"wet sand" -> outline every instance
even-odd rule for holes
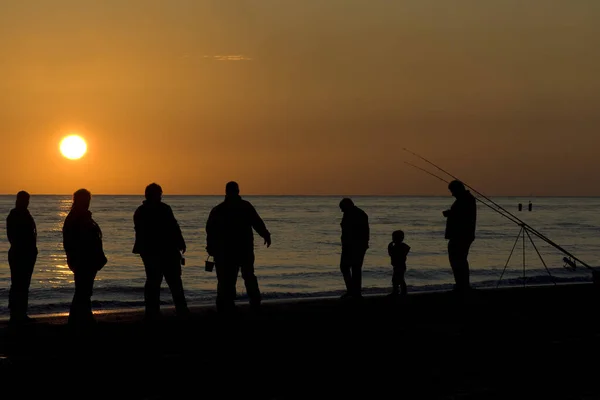
[[[66,315],[43,317],[24,327],[11,327],[5,322],[0,323],[0,375],[2,392],[56,394],[58,398],[262,398],[277,399],[300,398],[522,398],[600,398],[600,311],[600,288],[592,284],[477,290],[464,299],[451,292],[411,293],[404,301],[394,301],[382,296],[367,297],[360,301],[344,301],[337,299],[311,299],[265,302],[261,314],[254,314],[242,303],[236,318],[219,319],[213,307],[195,307],[189,320],[178,320],[168,308],[159,324],[144,324],[140,311],[97,314],[97,327],[90,333],[75,333],[66,324]]]

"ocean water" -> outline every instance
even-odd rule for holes
[[[272,234],[273,245],[268,250],[256,234],[256,272],[265,299],[339,295],[345,289],[339,269],[341,212],[338,207],[340,197],[248,196],[265,221]],[[387,253],[392,230],[403,229],[411,249],[408,259],[407,283],[410,291],[450,289],[454,281],[448,262],[444,236],[445,220],[441,212],[452,204],[452,197],[357,197],[352,198],[370,216],[371,242],[364,263],[363,284],[366,293],[383,293],[390,290],[392,270]],[[572,282],[592,280],[590,271],[582,267],[573,272],[563,268],[562,253],[534,236],[533,240],[553,278],[548,273],[530,241],[519,240],[509,263],[505,266],[520,230],[518,226],[482,204],[478,204],[477,237],[471,249],[470,261],[473,286],[515,285]],[[97,276],[93,299],[94,310],[104,310],[143,307],[144,270],[140,257],[131,253],[134,240],[133,213],[142,200],[142,196],[93,196],[91,208],[95,219],[103,229],[105,249],[109,262]],[[554,198],[501,197],[492,199],[592,267],[600,266],[600,198]],[[62,244],[61,227],[71,205],[70,196],[32,196],[30,210],[37,223],[39,254],[32,280],[29,301],[31,315],[67,312],[74,290],[73,275],[68,269]],[[183,231],[188,247],[183,274],[186,295],[191,305],[212,303],[215,297],[216,275],[203,270],[206,257],[204,226],[211,208],[222,200],[222,196],[165,196],[164,201],[171,205]],[[5,217],[0,219],[0,230],[3,234],[0,244],[0,317],[8,316],[8,297],[10,274],[7,258],[9,246],[5,233]],[[0,212],[6,216],[14,203],[14,196],[0,196]],[[173,304],[167,286],[163,283],[161,301],[166,305]],[[238,281],[238,295],[242,301],[246,296],[241,277]],[[533,212],[527,211],[527,202],[532,200]],[[523,202],[524,210],[519,212],[516,205]]]

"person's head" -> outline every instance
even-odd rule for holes
[[[342,212],[346,212],[350,210],[354,205],[353,201],[349,198],[344,198],[340,201],[339,206]]]
[[[234,181],[231,181],[226,184],[225,191],[225,193],[227,197],[238,196],[240,191],[238,183]]]
[[[91,193],[87,190],[82,188],[78,190],[73,194],[73,198],[72,209],[81,210],[88,210],[91,202]]]
[[[162,200],[162,196],[163,192],[161,186],[156,183],[150,183],[145,189],[145,199],[151,202],[159,202]]]
[[[454,181],[450,182],[448,188],[452,195],[452,196],[457,197],[465,193],[466,189],[464,185],[461,181],[457,180],[452,180]]]
[[[405,236],[403,231],[401,230],[397,230],[392,233],[392,238],[393,242],[398,243],[404,242],[403,241]]]
[[[20,191],[17,193],[16,200],[16,208],[23,209],[27,209],[28,205],[29,205],[30,197],[29,193],[25,191]]]

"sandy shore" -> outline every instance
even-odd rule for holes
[[[600,351],[600,288],[588,284],[558,286],[479,290],[465,299],[448,292],[410,294],[404,302],[394,302],[382,296],[368,297],[359,302],[324,299],[265,302],[261,314],[255,314],[242,304],[235,319],[219,319],[212,307],[196,307],[188,320],[180,321],[167,308],[159,324],[144,325],[140,311],[97,314],[98,324],[93,333],[78,335],[66,326],[66,315],[47,316],[19,329],[0,324],[0,373],[3,389],[20,391],[18,380],[28,380],[27,392],[42,388],[58,391],[60,397],[95,398],[263,398],[390,398],[514,398],[529,394],[535,397],[570,398],[596,398],[600,381],[598,362]],[[85,392],[69,391],[71,384],[80,384]]]

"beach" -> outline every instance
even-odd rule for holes
[[[78,335],[67,327],[65,315],[44,316],[19,329],[0,324],[3,390],[24,390],[17,382],[24,379],[28,384],[25,394],[46,387],[46,394],[59,389],[60,397],[95,398],[271,398],[519,398],[523,396],[563,398],[596,398],[600,393],[597,386],[600,327],[598,312],[600,289],[591,283],[565,285],[476,290],[466,298],[447,291],[412,293],[403,301],[393,301],[384,296],[369,296],[360,301],[343,301],[336,298],[266,301],[260,313],[252,313],[242,301],[234,318],[220,319],[212,306],[194,307],[189,319],[179,321],[168,306],[158,324],[143,324],[140,310],[126,310],[95,314],[98,324],[92,333]],[[71,388],[80,386],[83,392]]]

